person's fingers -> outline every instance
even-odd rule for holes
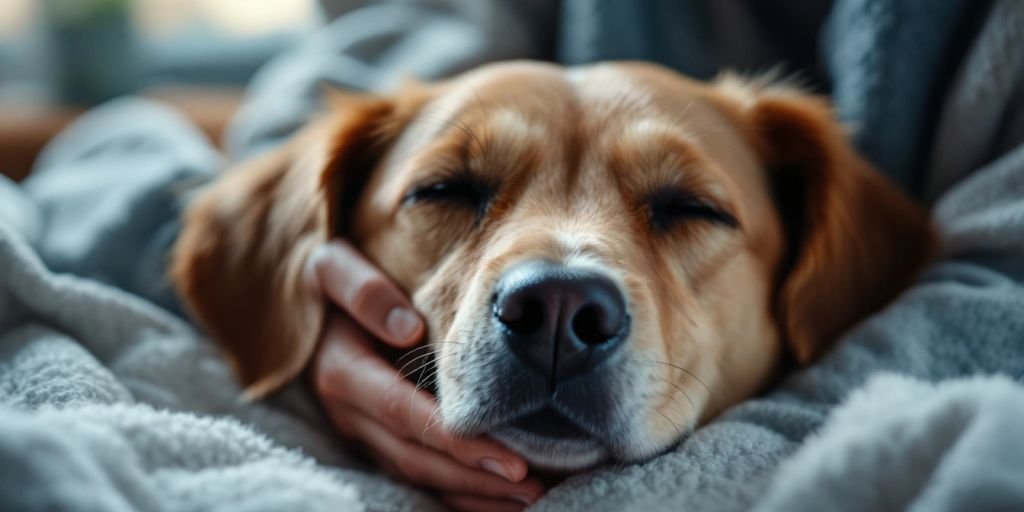
[[[339,318],[331,320],[315,362],[316,388],[322,398],[331,403],[343,402],[358,409],[384,425],[397,436],[426,445],[447,454],[464,465],[485,470],[503,477],[510,481],[519,481],[525,477],[528,469],[526,461],[507,448],[491,440],[481,438],[459,439],[448,433],[440,423],[435,401],[431,396],[400,376],[398,372],[374,352],[365,335],[350,319]]]
[[[385,466],[390,466],[400,477],[416,484],[448,492],[514,500],[524,504],[534,503],[545,492],[541,483],[533,479],[527,479],[520,482],[511,482],[487,472],[466,467],[443,454],[396,436],[388,431],[386,427],[375,422],[372,418],[359,414],[352,414],[351,410],[328,410],[329,415],[346,413],[350,414],[346,419],[334,418],[335,422],[344,421],[358,439],[362,439],[372,451],[390,462]]]
[[[315,284],[316,288],[376,337],[389,344],[399,347],[409,347],[417,343],[422,336],[425,328],[422,320],[413,308],[404,293],[385,275],[348,243],[340,240],[333,240],[319,247],[310,257],[307,272],[312,274],[311,282]]]
[[[519,512],[525,509],[527,505],[516,501],[501,499],[483,497],[474,495],[451,493],[445,493],[440,496],[441,501],[450,508],[462,512]]]
[[[492,498],[471,494],[442,490],[439,498],[451,509],[461,511],[471,511],[475,510],[486,511],[521,511],[528,505],[529,495],[522,495],[518,500],[503,498]],[[361,412],[349,409],[351,410],[336,410],[328,414],[334,422],[342,426],[341,430],[352,437],[357,435],[349,418],[361,417]],[[381,469],[386,473],[403,480],[407,478],[392,460],[372,450],[367,450],[367,454],[377,467]]]
[[[518,501],[500,498],[491,498],[468,494],[460,493],[440,492],[437,498],[449,508],[458,511],[519,511],[524,510],[527,505]],[[401,474],[391,461],[383,457],[371,454],[371,458],[375,464],[385,472],[401,479]]]

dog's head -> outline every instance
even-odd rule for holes
[[[541,466],[575,470],[608,459],[628,461],[649,457],[668,447],[696,425],[764,387],[786,358],[801,364],[815,359],[849,326],[898,293],[926,258],[931,233],[923,214],[854,153],[824,101],[784,88],[727,78],[708,85],[647,64],[607,64],[568,69],[534,62],[491,65],[439,84],[410,87],[391,97],[335,97],[331,111],[283,148],[220,179],[193,205],[175,255],[174,278],[196,315],[227,350],[245,384],[258,393],[272,389],[299,372],[314,350],[324,311],[319,299],[302,289],[302,268],[312,249],[331,236],[345,235],[404,288],[427,320],[443,425],[458,434],[491,434]]]

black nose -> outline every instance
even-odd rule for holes
[[[599,365],[628,335],[629,321],[624,298],[616,285],[604,276],[590,271],[572,269],[551,263],[534,261],[517,265],[504,273],[496,285],[493,305],[495,318],[502,329],[509,349],[527,366],[543,374],[552,388],[564,379],[590,371]]]

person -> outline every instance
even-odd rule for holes
[[[912,195],[931,207],[943,246],[941,254],[915,285],[882,312],[845,334],[837,351],[786,380],[777,389],[728,411],[675,449],[691,456],[692,470],[705,475],[691,494],[672,497],[695,510],[712,510],[699,496],[746,496],[746,505],[771,483],[772,470],[822,425],[832,408],[879,371],[896,371],[928,382],[976,374],[1003,373],[1024,378],[1024,347],[1016,342],[1024,328],[1024,142],[1024,5],[1011,1],[845,0],[800,2],[728,0],[674,2],[441,0],[412,2],[322,2],[332,22],[266,66],[252,81],[248,98],[227,135],[228,154],[239,161],[278,145],[318,111],[322,84],[368,91],[386,91],[410,75],[425,79],[440,78],[491,60],[538,57],[568,64],[626,58],[656,61],[702,79],[724,69],[763,70],[781,63],[817,90],[830,93],[842,119],[856,125],[855,142],[868,158]],[[425,325],[400,290],[345,240],[333,240],[317,251],[307,266],[308,283],[339,311],[327,322],[311,372],[315,390],[339,432],[362,446],[383,468],[415,484],[432,489],[449,505],[463,510],[496,510],[537,500],[545,490],[522,458],[489,438],[458,439],[432,423],[434,398],[407,381],[377,352],[377,343],[408,349],[421,341]],[[43,245],[51,266],[86,274],[107,263],[90,257],[60,258],[61,248]],[[107,272],[114,282],[179,312],[174,296],[146,289],[146,279]],[[618,489],[618,504],[656,503],[660,489]],[[148,254],[160,254],[174,239],[168,234]],[[721,452],[714,464],[704,462],[707,449]],[[740,438],[744,449],[727,448]]]

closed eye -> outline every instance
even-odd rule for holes
[[[494,192],[492,186],[480,180],[466,172],[461,172],[453,175],[414,186],[403,198],[404,204],[429,203],[442,204],[466,209],[472,211],[480,219],[486,211]]]
[[[647,205],[652,227],[660,231],[667,231],[682,223],[692,221],[700,221],[712,223],[735,229],[739,227],[739,222],[732,214],[713,203],[694,194],[683,190],[673,189],[658,190],[649,196]]]

